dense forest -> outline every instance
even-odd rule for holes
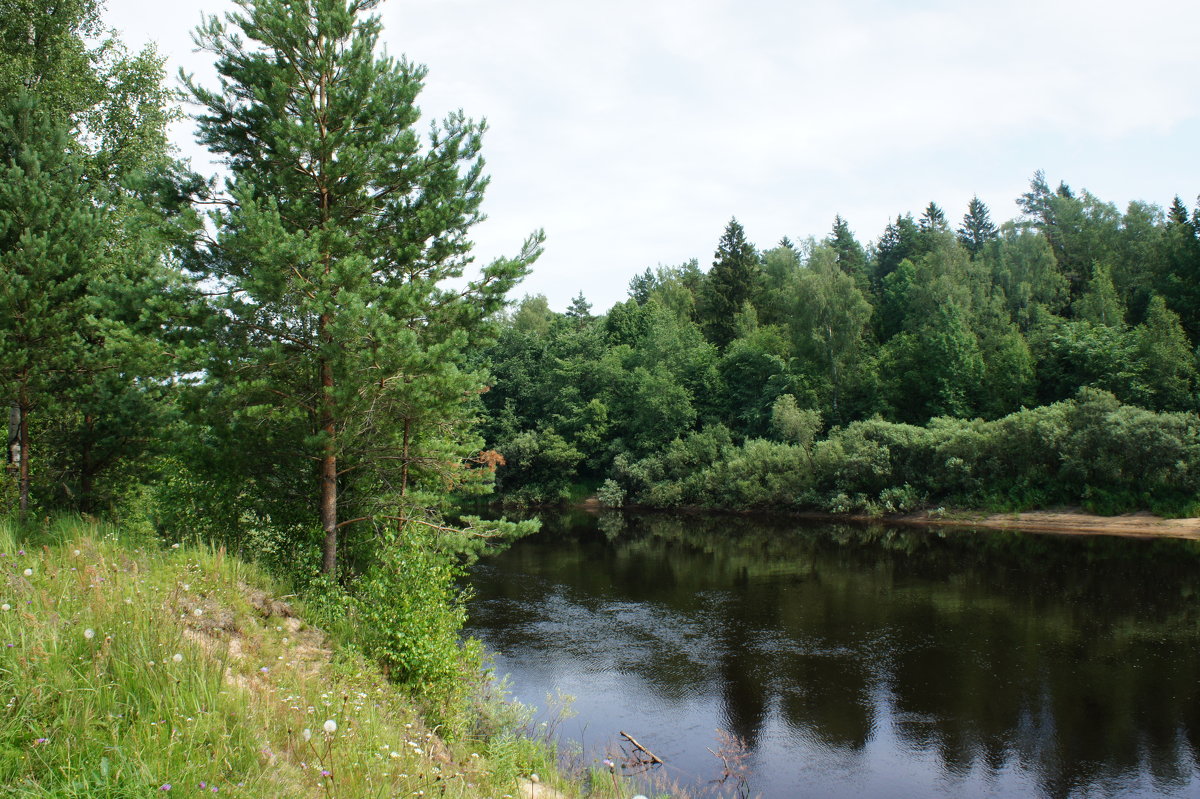
[[[910,212],[896,217],[875,241],[863,246],[840,215],[825,238],[755,248],[736,219],[728,222],[707,272],[696,262],[647,270],[630,281],[628,298],[597,317],[581,294],[563,314],[551,312],[543,296],[528,297],[502,319],[499,340],[480,357],[495,379],[483,399],[485,437],[505,459],[497,483],[510,503],[553,503],[596,488],[605,504],[889,512],[950,504],[1005,509],[1080,503],[1101,513],[1148,508],[1171,514],[1191,514],[1200,484],[1196,344],[1200,329],[1200,209],[1190,211],[1178,196],[1167,209],[1135,201],[1124,211],[1061,182],[1054,190],[1039,170],[1018,202],[1020,217],[997,226],[983,201],[972,199],[957,225],[932,201],[915,220]]]

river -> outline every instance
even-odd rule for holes
[[[766,799],[801,797],[1200,797],[1200,546],[1197,542],[905,529],[708,516],[638,516],[576,513],[542,514],[544,530],[474,567],[468,631],[494,652],[498,674],[508,674],[515,699],[543,708],[542,720],[553,722],[547,696],[571,695],[574,717],[556,724],[561,739],[580,743],[585,761],[623,760],[618,735],[624,730],[663,760],[642,779],[733,796],[741,785]]]

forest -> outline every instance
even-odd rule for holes
[[[551,312],[544,297],[527,297],[500,320],[499,338],[480,358],[495,377],[483,398],[485,437],[506,461],[496,480],[501,497],[514,504],[554,503],[595,490],[603,504],[734,509],[816,510],[876,514],[946,506],[1010,510],[1066,505],[1113,513],[1147,508],[1169,515],[1193,515],[1199,488],[1196,343],[1200,330],[1200,215],[1176,196],[1168,208],[1134,201],[1124,210],[1061,182],[1054,189],[1039,170],[1018,202],[1020,217],[997,225],[986,205],[974,197],[956,225],[934,201],[916,218],[904,212],[864,247],[839,215],[826,236],[757,249],[734,218],[721,233],[710,269],[695,261],[647,270],[630,281],[628,299],[597,316],[581,294],[563,314]]]
[[[559,314],[540,296],[509,300],[543,249],[540,230],[494,261],[476,264],[471,239],[488,183],[481,156],[485,125],[459,112],[423,123],[416,103],[427,72],[405,59],[380,54],[376,0],[245,0],[226,18],[206,17],[194,37],[216,66],[215,87],[184,74],[182,93],[171,88],[154,48],[131,53],[105,25],[97,0],[0,4],[0,380],[8,421],[7,467],[0,502],[25,527],[68,513],[107,519],[167,542],[213,541],[284,576],[332,621],[357,631],[357,644],[399,681],[454,701],[461,659],[480,656],[459,647],[461,563],[494,541],[535,530],[538,522],[484,521],[461,510],[488,497],[516,505],[557,504],[595,494],[604,505],[886,513],[938,507],[1027,508],[1066,504],[1108,513],[1147,508],[1166,515],[1195,515],[1200,482],[1196,341],[1200,333],[1200,209],[1133,202],[1124,210],[1036,173],[1016,219],[998,225],[975,198],[957,225],[933,202],[916,218],[904,212],[864,246],[838,214],[828,235],[759,250],[734,219],[719,236],[713,262],[651,268],[631,280],[628,299],[597,316],[582,295]],[[167,128],[187,113],[225,173],[200,175],[170,147]]]

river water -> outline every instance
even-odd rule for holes
[[[542,513],[545,529],[473,568],[469,630],[494,652],[498,673],[509,675],[513,696],[552,715],[547,696],[570,694],[575,717],[556,725],[561,739],[579,742],[585,761],[622,757],[618,734],[626,731],[665,762],[643,778],[734,796],[742,776],[750,796],[784,799],[795,797],[1200,797],[1200,545],[1195,542],[902,529],[696,516],[678,517]],[[711,782],[727,770],[733,775],[718,787]]]

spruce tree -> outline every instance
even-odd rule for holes
[[[923,213],[919,221],[919,228],[922,233],[940,232],[944,232],[949,230],[944,211],[935,203],[931,201]]]
[[[727,225],[714,256],[713,266],[707,275],[702,288],[701,303],[703,328],[709,340],[723,349],[736,335],[735,316],[742,311],[745,304],[757,298],[762,278],[759,256],[754,246],[747,241],[743,226],[733,217]]]
[[[882,285],[883,280],[897,268],[903,260],[914,258],[920,253],[920,232],[910,213],[898,217],[894,223],[889,223],[880,239],[876,249],[873,280],[874,286],[877,292]]]
[[[836,215],[830,237],[825,240],[836,250],[838,265],[845,273],[856,277],[861,274],[865,266],[866,259],[864,250],[856,239],[847,222],[840,215]]]
[[[505,296],[539,252],[540,236],[530,237],[518,258],[493,261],[474,281],[447,287],[471,264],[469,230],[478,219],[486,182],[479,153],[484,126],[457,112],[433,126],[427,142],[418,133],[417,97],[427,71],[423,67],[378,53],[380,21],[370,13],[377,0],[237,0],[241,11],[206,20],[196,34],[200,45],[214,54],[221,88],[213,91],[185,78],[191,95],[204,109],[198,117],[200,140],[229,165],[226,205],[212,215],[217,235],[205,255],[207,274],[229,291],[219,310],[229,322],[225,347],[210,364],[210,381],[236,414],[267,427],[274,460],[281,486],[311,485],[298,517],[321,527],[322,571],[331,575],[337,569],[339,529],[352,521],[404,515],[418,474],[453,485],[462,462],[460,425],[465,399],[483,389],[483,377],[468,370],[464,354],[478,325],[502,306]],[[354,519],[346,519],[339,503],[342,489],[353,502]]]
[[[974,259],[981,253],[988,242],[994,240],[998,237],[998,230],[990,219],[988,208],[977,196],[973,196],[958,232],[958,239]]]

